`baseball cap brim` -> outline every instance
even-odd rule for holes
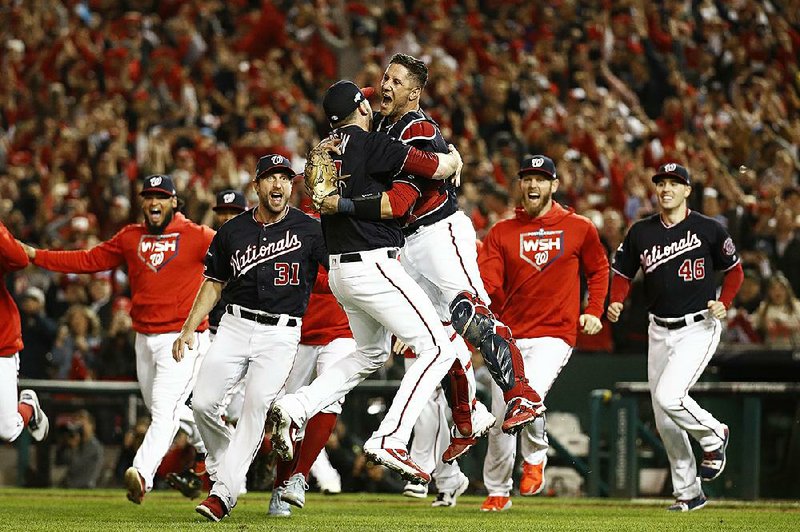
[[[546,170],[542,168],[524,168],[519,170],[518,175],[521,176],[532,173],[542,175],[548,178],[548,179],[555,180],[557,177]]]
[[[290,174],[293,176],[295,175],[295,171],[291,168],[293,167],[283,164],[275,164],[277,165],[272,165],[264,169],[257,173],[256,178],[257,179],[264,175],[272,172],[278,169],[286,170]]]
[[[214,211],[227,210],[243,212],[248,209],[239,205],[231,204],[224,204],[222,205],[217,205],[211,208]]]
[[[668,178],[675,179],[682,182],[687,185],[690,185],[690,183],[685,177],[678,173],[670,172],[661,172],[653,175],[651,179],[653,183],[657,183],[662,180]]]
[[[176,192],[160,187],[151,187],[147,188],[141,189],[140,196],[149,193],[160,193],[169,196],[174,196]]]

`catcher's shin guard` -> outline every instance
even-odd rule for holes
[[[499,323],[483,301],[469,292],[461,292],[453,300],[449,306],[451,312],[452,324],[456,331],[471,344],[479,349],[486,365],[493,379],[505,394],[514,388],[520,375],[524,380],[524,368],[522,364],[522,358],[512,340],[508,328]],[[515,350],[517,357],[512,356]],[[519,363],[514,362],[516,357]]]
[[[465,370],[462,366],[461,362],[457,358],[448,372],[448,378],[443,380],[443,385],[452,413],[454,423],[458,431],[463,435],[468,436],[472,434],[472,418],[471,411],[472,403],[469,392],[469,385]]]

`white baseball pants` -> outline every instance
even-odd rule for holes
[[[547,337],[519,339],[515,341],[523,357],[526,372],[532,388],[539,391],[543,401],[560,372],[570,359],[573,348],[560,338]],[[512,476],[516,453],[516,436],[503,433],[499,423],[489,430],[487,455],[485,459],[483,473],[485,486],[490,496],[509,496],[513,486]],[[520,432],[520,450],[526,463],[538,464],[546,459],[549,445],[545,428],[546,423],[544,414]],[[492,412],[497,419],[502,419],[505,413],[505,403],[502,392],[496,384],[492,383]]]
[[[714,354],[719,343],[722,327],[720,321],[712,317],[678,329],[670,330],[652,323],[652,315],[649,327],[648,376],[656,426],[663,442],[670,462],[674,496],[678,499],[691,499],[702,494],[701,484],[697,471],[695,458],[688,435],[696,439],[704,450],[712,450],[718,447],[724,438],[722,424],[688,395],[690,387],[696,383]]]
[[[413,437],[409,453],[414,461],[425,471],[432,471],[432,476],[436,483],[438,491],[454,491],[458,488],[461,477],[461,470],[456,460],[451,465],[442,461],[442,455],[449,445],[450,441],[450,421],[448,415],[450,411],[443,388],[439,385],[433,394],[427,402],[414,426]],[[406,371],[415,362],[416,358],[405,358]]]
[[[12,442],[19,436],[25,427],[22,416],[18,412],[19,399],[18,394],[17,383],[19,367],[19,354],[15,352],[14,356],[0,357],[0,440]]]
[[[292,393],[307,385],[312,381],[312,377],[319,375],[340,360],[355,352],[357,347],[354,338],[337,338],[325,345],[313,345],[299,344],[297,358],[287,381],[286,393]],[[326,413],[341,414],[344,397],[322,408],[321,412]]]
[[[278,326],[265,325],[227,313],[222,318],[215,340],[201,367],[194,393],[193,405],[195,418],[207,448],[206,467],[212,480],[216,481],[211,493],[218,496],[231,508],[235,505],[250,465],[263,440],[268,409],[284,388],[295,359],[300,336],[300,326],[285,326],[288,316],[282,315]],[[235,430],[222,423],[223,405],[226,395],[244,377],[245,389],[242,411]]]
[[[490,300],[483,283],[477,264],[476,232],[469,218],[460,210],[446,218],[428,226],[424,226],[406,238],[406,242],[401,251],[400,260],[406,270],[428,295],[435,307],[442,321],[451,322],[449,304],[459,292],[468,291],[474,293],[489,305]]]
[[[201,333],[195,333],[195,349],[185,349],[184,359],[177,363],[172,356],[172,345],[179,333],[148,334],[136,333],[135,342],[137,377],[145,404],[151,413],[151,422],[141,445],[137,451],[132,464],[144,478],[147,492],[152,489],[154,475],[162,459],[169,449],[177,432],[181,426],[186,428],[192,444],[199,448],[199,452],[206,451],[194,426],[192,413],[186,402],[194,386],[195,379],[204,355],[210,343],[208,330]]]
[[[391,333],[411,347],[418,356],[418,360],[405,375],[388,411],[379,427],[364,446],[406,449],[415,421],[442,378],[451,366],[456,354],[433,306],[421,288],[407,274],[398,260],[389,258],[387,247],[374,250],[360,252],[361,261],[341,263],[338,255],[330,255],[329,283],[333,293],[346,312],[358,348],[355,352],[334,364],[314,380],[311,384],[284,398],[283,403],[292,417],[302,425],[324,407],[343,397],[358,384],[384,364],[389,356],[387,337]]]

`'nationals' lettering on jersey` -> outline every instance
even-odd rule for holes
[[[146,234],[141,236],[138,248],[138,255],[143,262],[151,269],[157,272],[173,259],[178,254],[178,244],[180,233],[169,233],[171,234],[153,235]]]
[[[527,262],[539,270],[542,270],[553,261],[563,254],[564,248],[564,230],[546,231],[542,229],[534,232],[524,233],[520,234],[520,257]]]
[[[644,250],[640,258],[645,274],[654,271],[658,266],[667,262],[692,250],[699,248],[702,244],[701,240],[696,234],[689,230],[683,238],[666,246],[656,245],[652,246],[649,250]]]
[[[287,231],[283,239],[263,245],[256,245],[252,244],[247,246],[244,251],[238,249],[231,258],[230,263],[235,277],[242,275],[258,264],[268,261],[280,256],[301,248],[302,244],[297,235]]]

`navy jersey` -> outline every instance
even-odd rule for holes
[[[726,271],[734,267],[739,261],[735,245],[723,226],[713,219],[690,210],[687,217],[679,223],[667,227],[658,213],[634,223],[617,250],[611,269],[617,274],[632,280],[640,266],[643,271],[646,303],[649,312],[661,317],[673,318],[707,309],[707,301],[716,300],[716,282],[714,271]]]
[[[407,157],[410,147],[381,133],[368,132],[355,125],[348,125],[334,131],[330,136],[341,139],[340,149],[342,154],[331,154],[339,172],[343,179],[339,185],[339,194],[345,198],[361,198],[387,191],[395,180],[406,182],[418,189],[412,177],[399,175]],[[394,219],[375,221],[362,219],[346,214],[321,215],[322,225],[328,250],[332,254],[337,254],[362,251],[386,247],[402,247],[404,240],[400,222]]]
[[[441,133],[437,123],[421,110],[417,110],[408,112],[393,124],[389,123],[387,118],[375,112],[374,119],[375,129],[416,148],[429,152],[448,153],[448,146]],[[416,182],[421,191],[421,197],[415,204],[404,228],[404,234],[409,235],[421,227],[435,223],[449,216],[458,210],[455,184],[450,180],[417,179]]]
[[[275,314],[286,314],[297,317],[304,315],[320,263],[327,269],[328,257],[319,221],[295,208],[289,206],[287,215],[276,223],[262,224],[255,219],[255,208],[246,211],[222,225],[212,241],[205,259],[205,277],[226,283],[222,295],[225,301],[250,309]]]

